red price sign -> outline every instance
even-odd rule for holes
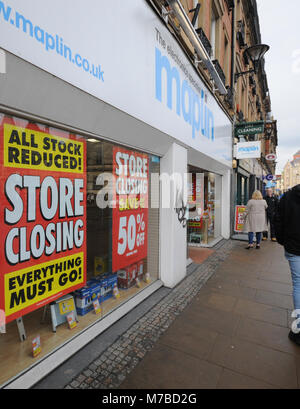
[[[114,200],[115,206],[113,210],[113,243],[112,270],[115,271],[128,266],[146,257],[147,253],[148,204],[148,190],[149,162],[148,155],[119,148],[114,148],[113,153],[114,196]]]

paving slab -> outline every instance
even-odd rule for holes
[[[262,346],[256,343],[243,340],[237,337],[230,337],[223,335],[219,335],[216,341],[212,352],[208,361],[215,364],[261,381],[266,382],[281,388],[298,388],[297,369],[295,359],[293,355]]]
[[[219,389],[276,389],[279,388],[275,386],[248,376],[246,376],[228,369],[224,369],[219,380],[217,387]]]
[[[235,306],[234,311],[235,313],[269,323],[277,324],[286,327],[288,326],[287,315],[286,309],[277,307],[248,300],[243,299],[239,299]]]
[[[289,340],[287,336],[287,331],[285,327],[283,327],[269,323],[260,321],[245,317],[242,317],[239,323],[237,328],[236,335],[238,338],[264,346],[268,347],[275,350],[292,354],[300,357],[300,348]]]
[[[138,366],[133,373],[128,376],[121,386],[122,389],[189,389],[212,388],[216,388],[222,372],[222,367],[197,358],[193,355],[166,346],[159,343],[145,358]]]

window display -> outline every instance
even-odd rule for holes
[[[0,152],[1,226],[0,311],[5,318],[5,332],[0,334],[0,378],[0,385],[52,351],[133,296],[158,279],[159,259],[159,209],[148,209],[151,198],[150,177],[152,172],[159,173],[159,158],[104,141],[71,133],[23,119],[0,114]]]
[[[220,206],[221,188],[221,176],[208,172],[204,170],[189,166],[188,202],[189,214],[188,218],[187,241],[189,245],[210,245],[214,240],[220,236],[221,222],[221,210]]]

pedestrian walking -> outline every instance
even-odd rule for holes
[[[285,193],[279,202],[274,221],[276,237],[279,244],[284,246],[285,256],[289,263],[292,278],[293,288],[293,296],[294,310],[300,310],[300,216],[300,183]],[[289,338],[298,345],[300,345],[300,324],[297,324],[296,327],[291,330],[289,334]],[[300,319],[300,315],[296,312],[297,317],[294,318]]]
[[[262,232],[267,229],[266,214],[267,204],[262,195],[260,191],[256,190],[253,194],[251,199],[248,201],[245,214],[246,220],[245,218],[244,231],[248,233],[248,245],[245,249],[249,249],[253,248],[254,234],[256,234],[256,249],[260,249],[260,245],[262,237]]]
[[[275,233],[274,220],[275,215],[278,204],[278,199],[274,194],[272,188],[267,188],[266,191],[266,195],[264,199],[265,199],[268,206],[267,211],[266,209],[267,221],[267,225],[269,226],[270,230],[271,241],[276,242],[276,237]],[[268,228],[267,230],[263,232],[263,240],[267,240],[268,238]]]

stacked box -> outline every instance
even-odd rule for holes
[[[113,289],[116,284],[117,286],[117,274],[112,274],[107,273],[94,278],[87,282],[85,287],[75,291],[75,300],[77,313],[80,315],[84,315],[93,310],[93,302],[97,297],[100,303],[112,297],[113,295]]]
[[[125,268],[118,271],[118,284],[119,288],[127,289],[135,285],[136,281],[137,278],[141,279],[143,275],[144,271],[144,265],[143,261],[138,261],[140,262],[131,265]]]
[[[190,236],[190,243],[195,243],[200,244],[202,240],[202,235],[199,233],[191,233]]]
[[[86,286],[80,289],[75,291],[75,301],[77,313],[82,316],[93,310],[93,302],[96,298],[100,299],[101,293],[101,288],[100,284],[92,280],[86,283]]]
[[[103,274],[100,276],[92,279],[92,281],[98,283],[100,286],[100,302],[102,302],[112,297],[113,295],[113,290],[114,286],[118,284],[117,278],[117,274],[110,274],[106,273],[108,274]]]

